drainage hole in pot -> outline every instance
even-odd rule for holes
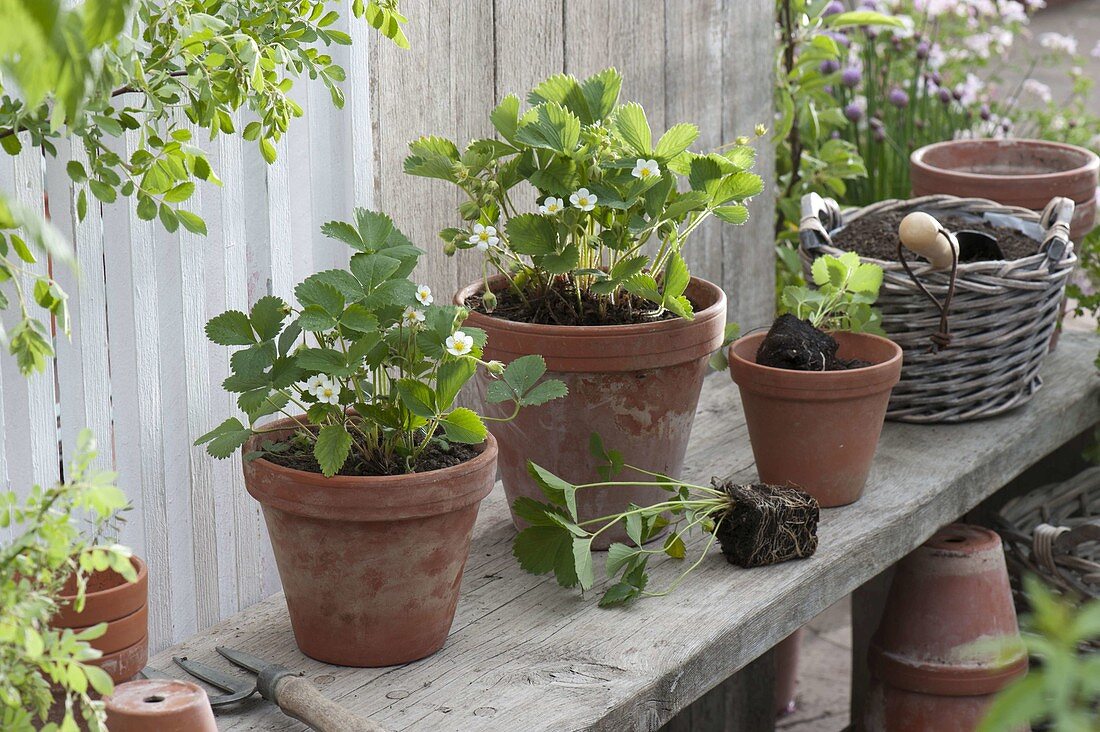
[[[165,701],[165,697],[158,695],[153,695],[144,698],[143,701],[146,703],[159,703]]]
[[[955,536],[944,539],[946,543],[963,543],[967,540],[964,537]]]

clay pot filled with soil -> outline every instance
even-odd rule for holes
[[[326,663],[362,667],[385,666],[409,662],[430,655],[444,645],[452,623],[478,508],[496,482],[497,442],[490,436],[482,446],[469,446],[472,457],[449,467],[399,475],[339,475],[332,478],[259,459],[244,462],[246,490],[262,505],[297,644],[304,653]],[[247,453],[260,447],[259,435],[244,446]],[[289,419],[271,425],[277,429],[294,425]],[[279,440],[279,432],[262,437]]]
[[[568,395],[535,409],[522,411],[513,422],[489,424],[499,444],[501,476],[510,506],[520,495],[541,501],[546,499],[524,468],[527,459],[572,483],[588,483],[597,479],[597,467],[604,462],[589,452],[589,436],[598,432],[608,450],[620,451],[625,461],[668,476],[680,474],[709,356],[722,344],[727,299],[719,287],[694,277],[685,292],[696,313],[692,321],[676,317],[617,325],[556,325],[505,319],[498,308],[492,316],[478,310],[483,284],[468,286],[457,293],[454,302],[471,308],[467,323],[489,333],[484,357],[508,363],[524,355],[539,354],[545,358],[548,378],[561,379],[568,388]],[[578,512],[581,521],[622,512],[629,504],[650,505],[659,502],[667,493],[656,486],[619,486],[578,492]],[[617,527],[598,537],[595,549],[626,539],[625,529]],[[490,279],[490,286],[502,300],[506,281],[500,276]],[[491,379],[480,373],[476,382],[483,395]],[[485,411],[494,416],[508,416],[490,404]],[[517,529],[525,525],[512,513]]]
[[[75,577],[69,579],[59,599],[59,610],[51,622],[54,628],[68,628],[78,632],[101,623],[107,623],[106,633],[88,643],[104,655],[88,663],[106,671],[116,683],[127,681],[138,673],[145,664],[148,656],[147,627],[148,572],[146,564],[139,557],[132,557],[131,561],[137,573],[135,581],[130,583],[121,575],[111,570],[95,572],[87,577],[84,609],[78,613],[73,605],[76,593]]]
[[[1027,673],[1028,660],[1018,632],[1016,615],[1000,537],[994,532],[977,526],[955,524],[944,527],[899,563],[886,602],[881,623],[872,641],[868,660],[877,685],[870,698],[866,718],[868,730],[898,732],[933,729],[973,730],[997,692]],[[936,726],[937,720],[952,720],[953,726]]]
[[[979,140],[953,140],[925,146],[913,152],[910,159],[913,197],[940,193],[963,197],[986,198],[1005,204],[1041,211],[1054,196],[1063,196],[1071,199],[1077,204],[1071,226],[1071,240],[1078,242],[1094,227],[1100,158],[1089,150],[1067,144],[1037,140],[1015,139],[1001,140],[983,139]]]
[[[759,477],[764,483],[797,486],[818,500],[822,508],[851,504],[862,494],[881,432],[891,389],[900,379],[902,350],[890,340],[865,333],[836,332],[828,335],[790,314],[779,317],[768,332],[746,335],[729,347],[730,374],[739,388]]]

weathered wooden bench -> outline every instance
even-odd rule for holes
[[[598,609],[595,600],[558,587],[552,578],[527,575],[510,554],[514,534],[500,486],[482,505],[455,622],[446,646],[437,655],[399,668],[359,669],[328,666],[305,657],[295,647],[282,595],[274,596],[151,659],[150,665],[178,676],[170,657],[182,655],[234,670],[214,653],[218,643],[240,648],[304,671],[328,697],[396,732],[627,730],[711,731],[771,728],[773,714],[769,649],[828,606],[874,579],[944,524],[955,520],[1030,466],[1100,420],[1100,383],[1091,364],[1098,344],[1093,337],[1065,336],[1044,367],[1045,386],[1029,405],[1005,416],[966,425],[886,425],[865,496],[854,505],[822,512],[819,550],[813,558],[750,571],[732,567],[716,551],[668,598],[644,598],[627,609]],[[756,475],[737,390],[727,376],[719,373],[706,381],[684,475],[697,483],[719,475],[750,483]],[[304,727],[268,703],[259,700],[219,712],[219,726],[226,730],[298,730]],[[683,566],[666,557],[655,564],[650,586],[663,587]],[[856,634],[866,634],[867,613],[855,607]]]

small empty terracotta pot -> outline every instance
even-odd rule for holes
[[[862,730],[866,732],[974,732],[985,717],[993,700],[993,695],[959,696],[931,695],[902,689],[879,682],[873,682],[868,694]],[[1026,725],[1003,732],[1026,732],[1031,728]]]
[[[143,679],[119,685],[111,696],[106,699],[107,725],[111,732],[216,732],[217,726],[206,692],[196,684],[181,680],[157,679]]]
[[[898,564],[879,628],[872,642],[870,661],[874,675],[892,685],[918,692],[957,695],[994,693],[1026,672],[1027,656],[1019,637],[1016,614],[1000,538],[996,533],[985,528],[954,523],[943,528]],[[1009,661],[1005,661],[1006,648],[1015,650]]]
[[[766,332],[744,336],[729,347],[730,373],[740,392],[759,479],[766,484],[797,486],[817,499],[823,509],[853,503],[863,492],[880,436],[891,391],[900,378],[903,351],[891,341],[874,335],[842,332],[832,334],[839,344],[838,358],[861,359],[873,364],[868,367],[848,370],[812,372],[767,367],[756,364],[756,352]]]
[[[1089,150],[1068,144],[1028,139],[978,139],[940,142],[917,149],[909,158],[913,197],[938,194],[991,199],[1000,203],[1041,211],[1054,196],[1063,196],[1071,199],[1077,204],[1071,226],[1071,239],[1079,243],[1095,224],[1097,187],[1100,170],[1100,157]]]
[[[77,613],[74,606],[76,588],[75,579],[69,579],[60,598],[60,609],[50,623],[57,628],[70,628],[76,633],[101,623],[107,623],[107,630],[103,635],[89,642],[92,647],[102,652],[102,657],[88,662],[105,670],[116,683],[128,681],[140,671],[147,661],[147,601],[148,571],[145,563],[135,555],[131,561],[137,573],[136,581],[130,582],[112,570],[92,573],[87,579],[84,608]]]
[[[86,662],[90,665],[99,667],[109,674],[116,684],[129,681],[135,677],[147,663],[148,657],[148,639],[147,634],[133,644],[114,652],[105,653],[99,658]]]
[[[52,623],[55,627],[77,628],[90,626],[123,618],[137,611],[147,604],[148,571],[144,561],[135,556],[130,559],[138,575],[134,582],[128,582],[120,575],[112,570],[92,573],[87,579],[84,607],[78,614],[73,606],[76,590],[75,578],[68,580],[59,599],[60,608]]]

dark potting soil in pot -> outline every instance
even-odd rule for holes
[[[612,304],[606,297],[601,298],[585,290],[581,290],[579,302],[573,281],[566,278],[556,278],[544,294],[525,292],[526,301],[510,287],[494,293],[498,302],[491,313],[487,312],[480,294],[472,296],[465,301],[467,306],[481,313],[506,320],[545,325],[592,326],[626,325],[661,321],[679,317],[667,311],[656,317],[652,314],[655,308],[653,303],[640,297],[621,291]]]
[[[473,446],[459,443],[447,443],[446,445],[434,440],[420,455],[412,472],[420,473],[456,466],[473,458],[480,454]],[[273,445],[279,452],[264,451],[263,458],[283,467],[320,474],[322,471],[312,451],[312,443],[296,441],[292,438]],[[342,476],[383,476],[408,474],[403,461],[397,461],[392,464],[382,465],[360,459],[353,453],[337,475]]]
[[[723,553],[730,563],[743,567],[757,567],[811,556],[816,550],[818,542],[816,532],[820,513],[819,504],[812,496],[796,488],[757,484],[749,486],[737,485],[727,481],[720,484],[716,480],[714,486],[730,496],[731,506],[717,527],[716,534]]]
[[[788,313],[781,316],[774,321],[767,335],[761,342],[756,355],[756,364],[789,370],[810,371],[831,371],[870,367],[870,362],[859,359],[845,360],[836,356],[839,345],[832,336],[816,328],[808,322]]]
[[[860,217],[845,226],[833,236],[833,245],[841,250],[857,252],[860,256],[888,261],[897,261],[897,250],[899,241],[898,230],[901,221],[909,211],[893,211]],[[1006,260],[1014,260],[1037,254],[1039,243],[1022,232],[1010,227],[995,225],[980,218],[958,215],[934,215],[947,230],[954,232],[966,230],[983,232],[994,237]],[[907,261],[917,260],[918,256],[903,248]]]

